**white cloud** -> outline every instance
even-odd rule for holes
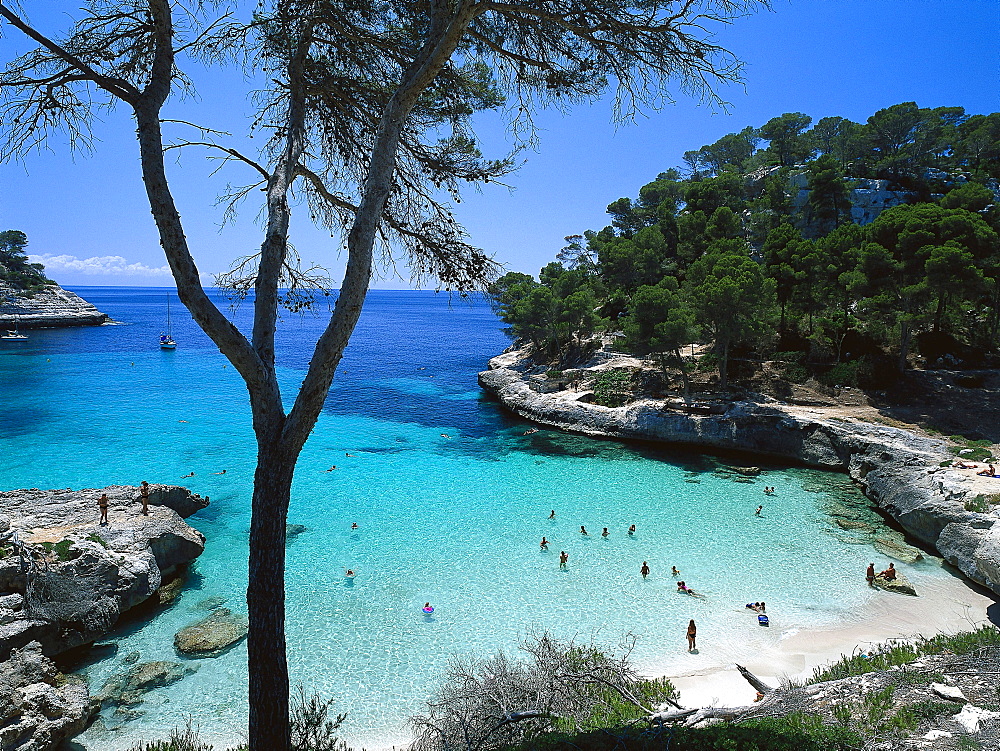
[[[71,271],[85,274],[106,276],[117,275],[129,275],[149,277],[170,277],[170,272],[168,266],[152,267],[137,262],[131,263],[125,258],[121,256],[98,256],[82,259],[69,255],[39,254],[41,255],[28,255],[29,261],[43,264],[47,272],[57,273],[63,271]]]

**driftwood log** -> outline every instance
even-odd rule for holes
[[[690,727],[709,719],[717,719],[733,721],[746,712],[751,707],[747,705],[736,707],[707,707],[691,709],[683,709],[676,705],[677,709],[652,713],[646,719],[652,725],[662,725],[670,723],[682,723],[686,726]],[[763,696],[774,696],[780,689],[769,686],[744,667],[737,664],[737,669],[752,687]]]

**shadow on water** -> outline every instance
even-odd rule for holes
[[[0,410],[0,440],[18,438],[30,435],[38,431],[48,418],[48,411],[39,408],[23,407],[12,410]]]

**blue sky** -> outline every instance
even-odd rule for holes
[[[1000,2],[992,0],[775,0],[773,8],[717,29],[717,40],[745,61],[745,85],[722,89],[729,111],[714,111],[676,92],[677,104],[615,126],[607,101],[577,108],[569,115],[542,113],[540,147],[508,181],[515,190],[494,186],[467,194],[456,212],[475,242],[512,270],[536,273],[563,245],[563,236],[606,226],[605,206],[618,197],[631,196],[663,169],[680,164],[681,154],[748,125],[758,126],[782,112],[802,111],[817,120],[834,114],[862,122],[876,110],[903,101],[916,101],[921,107],[962,106],[972,114],[1000,110]],[[61,143],[18,164],[0,165],[0,229],[17,228],[29,234],[29,251],[45,259],[51,275],[64,285],[171,285],[139,177],[133,127],[124,110],[106,115],[94,130],[100,139],[93,154],[72,156]],[[254,252],[261,239],[256,206],[248,204],[237,222],[220,231],[221,212],[213,200],[228,180],[238,183],[249,175],[235,167],[210,180],[202,155],[192,152],[171,165],[171,177],[198,267],[205,275],[223,272],[234,258]],[[210,71],[198,84],[199,96],[164,114],[239,132],[251,111],[240,86],[220,71]],[[325,266],[336,280],[345,262],[334,239],[308,225],[301,209],[293,228],[293,241],[303,260]],[[47,32],[55,32],[76,2],[25,0],[31,19]],[[479,128],[487,154],[503,155],[510,143],[496,117],[482,117]],[[376,288],[408,288],[407,270],[388,268]],[[6,50],[19,43],[8,27],[0,43]]]

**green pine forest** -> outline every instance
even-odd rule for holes
[[[1000,303],[1000,113],[970,115],[960,107],[921,108],[909,101],[875,112],[864,124],[833,116],[815,122],[804,113],[786,113],[683,155],[684,166],[665,170],[639,189],[637,198],[620,198],[609,204],[610,226],[566,237],[566,244],[536,277],[508,272],[489,288],[490,299],[515,342],[531,346],[537,362],[558,368],[580,365],[603,341],[614,349],[652,358],[687,391],[689,370],[717,371],[717,388],[735,387],[763,360],[782,362],[787,379],[883,389],[912,365],[976,368],[997,365]],[[708,344],[694,363],[689,344]]]

